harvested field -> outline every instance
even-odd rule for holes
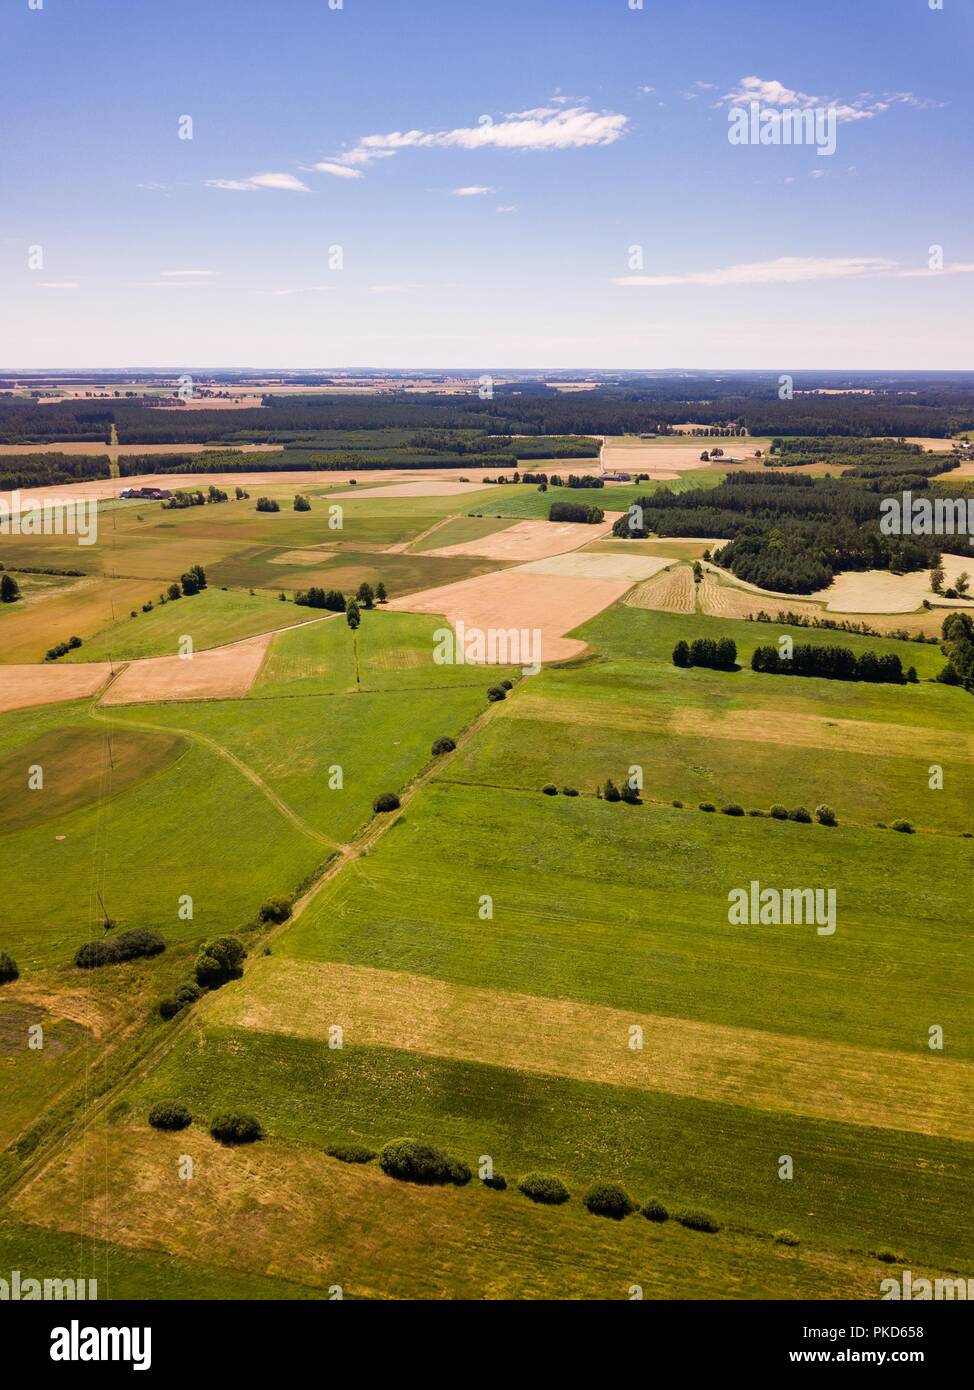
[[[696,587],[691,566],[680,564],[659,574],[642,584],[629,595],[626,601],[630,606],[666,612],[691,614],[695,611],[696,599]]]
[[[283,565],[319,565],[333,556],[334,552],[331,543],[326,543],[316,548],[308,548],[283,551],[269,557],[269,563]]]
[[[368,490],[368,498],[381,500],[387,498],[452,496],[474,491],[483,491],[482,485],[478,482],[463,482],[456,480],[437,478],[430,478],[373,487]],[[358,490],[332,494],[337,499],[357,497],[363,495]]]
[[[537,560],[519,567],[522,572],[553,575],[584,579],[624,579],[632,582],[649,579],[672,562],[662,557],[647,555],[615,553],[610,555],[585,552],[578,552]]]
[[[518,522],[492,534],[456,544],[427,550],[426,554],[439,557],[459,555],[474,555],[492,559],[514,561],[530,561],[565,553],[610,533],[614,515],[599,525],[528,520]]]
[[[824,602],[830,613],[912,613],[921,606],[923,599],[949,607],[974,607],[974,600],[945,600],[933,594],[930,585],[930,571],[926,570],[899,575],[886,571],[875,570],[863,572],[846,572],[836,575],[832,585],[809,596],[813,600]],[[952,586],[961,572],[965,571],[974,579],[974,552],[966,556],[944,553],[942,559],[946,587]]]
[[[0,713],[42,705],[93,697],[111,677],[111,666],[106,663],[62,667],[54,664],[0,666]]]
[[[974,1082],[974,1063],[957,1060],[939,1064],[935,1080],[927,1058],[690,1020],[633,1013],[604,1006],[477,988],[408,973],[341,964],[276,959],[259,961],[248,973],[246,987],[233,986],[212,997],[207,1009],[210,1023],[327,1041],[329,1027],[340,1022],[347,1045],[390,1048],[475,1063],[489,1055],[492,1065],[643,1090],[658,1090],[755,1108],[967,1140],[974,1139],[974,1118],[964,1100]],[[640,1052],[628,1048],[629,1030],[634,1023],[642,1027],[646,1044]]]
[[[564,635],[610,605],[630,587],[631,580],[607,579],[573,580],[558,576],[532,573],[521,566],[417,593],[390,602],[389,609],[443,615],[452,626],[461,620],[468,629],[497,630],[524,629],[541,631],[542,660],[548,662],[570,659],[587,651],[587,644]]]
[[[684,472],[712,468],[723,468],[725,462],[751,461],[763,442],[743,438],[713,440],[699,437],[687,443],[650,441],[642,441],[634,437],[608,437],[601,455],[602,471],[609,472],[648,473],[651,479],[672,480]],[[700,455],[714,445],[724,448],[730,458],[708,461],[701,460]]]
[[[83,456],[117,455],[122,456],[130,455],[141,456],[213,452],[280,452],[280,444],[216,444],[198,443],[130,444],[110,445],[101,441],[89,441],[34,444],[0,444],[0,456],[50,453]],[[210,403],[206,408],[213,408],[214,403]]]
[[[226,646],[197,652],[189,659],[171,656],[132,662],[124,668],[99,702],[104,705],[180,700],[240,698],[249,691],[260,669],[272,634],[267,633]]]

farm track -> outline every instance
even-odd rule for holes
[[[440,768],[451,762],[497,713],[498,705],[490,704],[457,737],[455,750],[430,760],[402,791],[399,810],[392,815],[374,816],[350,844],[337,847],[337,853],[325,863],[317,877],[294,903],[291,914],[285,922],[277,924],[254,941],[249,952],[250,959],[257,957],[298,919],[318,895],[344,868],[368,854],[381,837],[399,821],[404,811]],[[58,1158],[69,1150],[134,1081],[141,1081],[172,1051],[198,1016],[198,1006],[185,1010],[170,1023],[164,1037],[144,1054],[73,1122],[48,1145],[39,1145],[34,1158],[2,1194],[5,1205],[44,1174]],[[103,1064],[113,1056],[121,1042],[135,1035],[142,1020],[134,1020],[121,1039],[107,1047],[100,1060]],[[97,721],[102,722],[92,706],[88,711]],[[46,1111],[36,1118],[35,1124],[42,1123]],[[78,1085],[88,1087],[87,1075]]]

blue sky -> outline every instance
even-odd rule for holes
[[[42,0],[1,1],[0,30],[0,366],[557,367],[968,368],[974,272],[971,164],[974,0],[815,0],[643,0],[491,0],[282,0]],[[772,124],[791,109],[836,111],[836,153],[823,156],[813,146],[731,145],[727,113],[755,99]],[[930,247],[942,247],[943,269],[929,270]],[[192,117],[192,139],[178,138],[183,116]]]

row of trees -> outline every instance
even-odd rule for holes
[[[600,507],[590,504],[558,501],[551,503],[549,510],[549,520],[555,522],[576,522],[592,524],[596,524],[604,521],[604,512]]]
[[[350,604],[360,605],[368,610],[372,609],[376,603],[384,603],[388,601],[388,595],[384,582],[379,581],[374,589],[368,582],[364,581],[360,584],[354,600],[347,600],[341,591],[334,590],[326,591],[322,587],[313,586],[296,594],[295,601],[298,605],[336,612],[347,612]]]
[[[685,668],[697,666],[728,671],[737,670],[737,647],[733,640],[727,637],[718,639],[701,638],[689,644],[684,640],[678,642],[672,654],[672,661],[675,666]]]
[[[797,644],[792,647],[790,656],[783,654],[778,647],[770,645],[758,647],[753,654],[751,663],[752,671],[763,673],[821,677],[830,679],[884,683],[916,682],[917,674],[912,665],[905,677],[900,657],[894,653],[876,653],[868,651],[859,656],[851,649],[830,645]]]

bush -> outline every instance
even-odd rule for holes
[[[631,805],[641,805],[642,801],[638,789],[632,787],[628,780],[623,783],[620,794],[622,801]]]
[[[506,699],[506,690],[501,685],[496,685],[489,688],[487,692],[487,697],[490,702],[498,702]]]
[[[891,1249],[885,1248],[874,1253],[875,1257],[880,1261],[887,1264],[906,1264],[906,1258]]]
[[[16,981],[19,977],[19,970],[15,961],[7,952],[0,952],[0,985]]]
[[[188,981],[177,987],[173,994],[162,999],[159,1005],[159,1011],[163,1019],[169,1020],[182,1010],[198,1000],[202,995],[202,991],[196,983]]]
[[[89,969],[127,961],[138,958],[150,958],[166,950],[165,940],[157,933],[147,928],[136,928],[123,933],[111,940],[101,939],[85,943],[75,952],[74,963],[78,968]]]
[[[720,1224],[710,1214],[697,1210],[685,1210],[673,1214],[676,1221],[687,1229],[714,1234],[720,1230]]]
[[[635,1204],[621,1185],[613,1183],[598,1183],[589,1189],[583,1198],[583,1204],[590,1213],[616,1220],[622,1220],[637,1209]]]
[[[190,1111],[183,1103],[176,1101],[162,1101],[154,1105],[149,1111],[148,1119],[149,1125],[160,1130],[175,1131],[184,1129],[190,1125],[192,1118]]]
[[[576,788],[567,786],[562,789],[562,794],[567,797],[576,797],[580,794]]]
[[[805,807],[799,807],[792,810],[788,813],[788,819],[794,822],[801,823],[811,823],[812,817]]]
[[[684,640],[680,640],[674,649],[672,655],[672,663],[676,666],[682,668],[689,668],[691,665],[689,644]]]
[[[273,922],[279,924],[284,922],[290,917],[293,905],[292,900],[286,897],[279,896],[265,901],[259,909],[259,918],[261,922]]]
[[[505,1177],[495,1172],[492,1176],[482,1179],[483,1185],[493,1190],[500,1191],[506,1190],[508,1185]]]
[[[619,790],[611,779],[607,779],[604,789],[604,799],[609,802],[619,802],[621,799],[621,794]]]
[[[432,746],[432,756],[438,756],[455,750],[456,744],[452,738],[444,736],[435,740]]]
[[[336,1144],[325,1149],[326,1154],[342,1162],[354,1164],[364,1164],[372,1161],[376,1156],[374,1151],[364,1146],[352,1143],[346,1144]]]
[[[773,818],[779,820],[786,820],[790,817],[787,808],[780,804],[775,804],[770,809],[769,815]]]
[[[738,804],[733,803],[722,807],[722,814],[735,817],[740,817],[745,815],[744,808]]]
[[[509,679],[505,679],[500,682],[500,684],[506,691],[510,691],[513,687],[513,682]]]
[[[768,813],[760,809],[749,809],[747,813],[748,817],[761,818],[767,818]]]
[[[245,1113],[225,1112],[213,1117],[210,1126],[210,1133],[217,1141],[226,1145],[236,1145],[254,1142],[263,1139],[263,1130],[258,1120],[253,1116]]]
[[[553,784],[549,783],[544,785],[541,790],[543,794],[550,796],[555,796],[559,793],[557,787]]]
[[[373,811],[377,814],[388,813],[400,808],[400,800],[397,794],[390,792],[386,792],[377,796],[373,803]]]
[[[891,828],[900,833],[911,834],[915,833],[912,823],[906,820],[900,819],[892,821]]]
[[[450,1183],[461,1186],[470,1181],[471,1173],[466,1165],[430,1144],[410,1138],[405,1138],[387,1143],[379,1154],[379,1163],[384,1173],[396,1179],[425,1185]]]
[[[679,800],[675,800],[672,802],[672,806],[677,809],[684,809],[684,803]]]
[[[195,961],[195,972],[197,983],[204,988],[213,989],[218,988],[231,979],[242,976],[242,962],[246,955],[246,951],[241,941],[235,937],[227,936],[213,939],[202,946]]]
[[[657,1223],[665,1223],[669,1218],[669,1213],[665,1206],[657,1198],[651,1198],[642,1205],[641,1211],[645,1219]]]
[[[568,1201],[571,1195],[562,1180],[556,1176],[539,1173],[529,1173],[518,1180],[518,1189],[532,1201],[543,1204],[559,1205]]]
[[[792,1247],[800,1245],[800,1238],[795,1234],[788,1230],[780,1230],[774,1234],[773,1239],[776,1244]]]
[[[819,824],[829,827],[835,827],[838,823],[837,818],[833,810],[827,804],[822,804],[815,809],[815,817]]]
[[[715,812],[717,810],[713,802],[703,802],[699,804],[699,809],[704,812],[711,813]]]

